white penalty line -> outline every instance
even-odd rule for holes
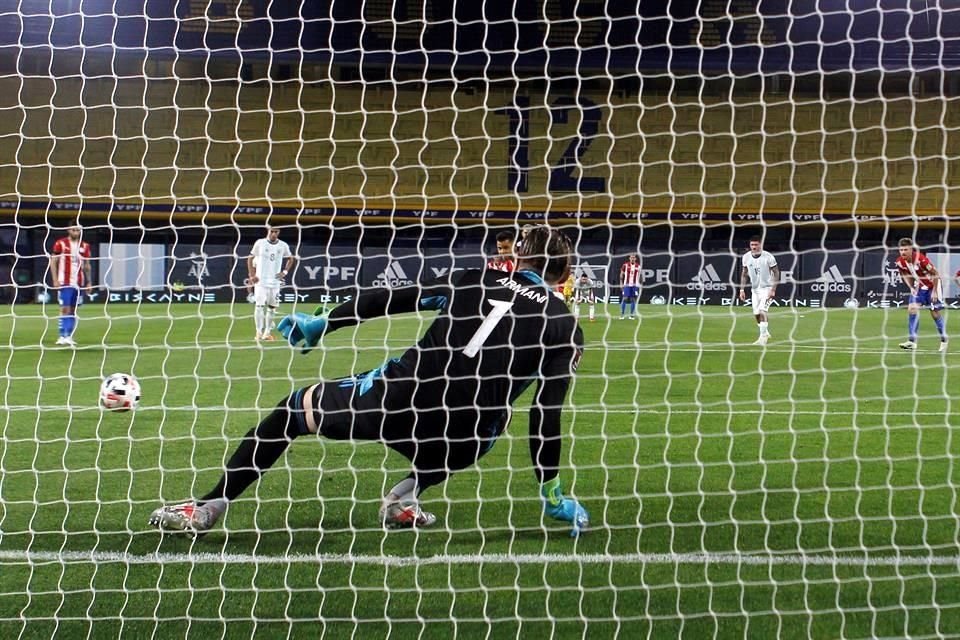
[[[342,554],[296,554],[284,556],[265,556],[249,554],[200,552],[196,553],[163,553],[137,554],[103,551],[60,551],[0,550],[0,562],[23,564],[66,563],[121,564],[133,565],[202,564],[287,565],[298,564],[370,565],[388,567],[406,567],[495,564],[514,565],[568,564],[575,565],[598,565],[621,564],[676,566],[681,565],[777,566],[872,567],[960,567],[960,556],[883,556],[780,554],[690,553],[584,554],[445,554],[421,557],[384,555]]]

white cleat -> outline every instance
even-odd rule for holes
[[[65,344],[64,340],[66,339],[62,336],[60,336],[56,341],[55,345],[63,345]]]
[[[417,504],[395,502],[391,502],[382,505],[379,512],[379,516],[384,526],[391,529],[414,528],[423,528],[432,526],[437,520],[434,514],[421,510]]]
[[[182,532],[192,537],[197,538],[211,529],[216,519],[205,509],[191,502],[175,505],[163,506],[153,511],[148,521],[149,525],[164,531]]]
[[[765,335],[760,335],[756,341],[752,343],[755,346],[766,346],[770,338],[769,333]]]
[[[907,341],[899,344],[899,348],[909,351],[915,351],[917,348],[917,343],[913,341]]]
[[[946,341],[941,341],[938,351],[941,353],[946,353],[948,350],[948,342]]]
[[[77,346],[76,342],[69,336],[63,336],[57,344],[73,347]]]

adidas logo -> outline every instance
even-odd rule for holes
[[[412,285],[413,283],[409,278],[399,262],[393,261],[388,264],[383,273],[377,275],[372,284],[377,287],[392,287]]]
[[[843,292],[848,293],[852,291],[851,285],[847,284],[845,279],[839,269],[836,265],[832,265],[829,269],[825,270],[820,277],[815,280],[810,286],[812,291],[825,292]]]
[[[719,291],[727,289],[727,284],[723,282],[715,267],[711,264],[706,264],[700,271],[698,275],[692,278],[690,282],[686,285],[689,290],[714,290]]]

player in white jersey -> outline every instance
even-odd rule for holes
[[[776,292],[776,288],[780,279],[780,273],[775,257],[768,252],[763,250],[761,238],[757,236],[752,236],[749,243],[750,250],[742,256],[742,263],[741,282],[739,295],[740,301],[746,301],[745,289],[749,279],[752,292],[752,308],[759,330],[759,338],[752,344],[759,345],[766,345],[770,337],[767,312]]]
[[[279,240],[280,228],[275,226],[269,226],[266,237],[256,241],[247,260],[248,272],[248,281],[254,285],[256,340],[266,340],[271,341],[275,339],[272,334],[273,320],[279,301],[279,293],[284,279],[292,270],[295,260],[287,243]],[[286,266],[281,266],[284,259],[286,259]]]
[[[579,320],[580,310],[580,304],[589,304],[589,318],[590,322],[595,322],[595,305],[596,301],[595,290],[596,283],[591,280],[585,272],[577,280],[574,286],[574,314]]]

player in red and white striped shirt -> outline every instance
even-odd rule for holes
[[[624,319],[627,303],[630,302],[630,319],[634,319],[639,291],[642,278],[641,273],[641,266],[636,253],[631,253],[628,258],[628,261],[621,266],[620,275],[620,283],[622,288],[621,305],[621,313],[620,320]]]
[[[85,289],[89,294],[91,290],[90,265],[91,251],[89,243],[81,240],[82,231],[77,221],[73,221],[68,230],[68,235],[55,241],[50,255],[50,269],[53,287],[57,292],[60,309],[58,345],[76,346],[72,337],[77,325],[76,307],[82,300],[81,289]]]
[[[934,321],[940,337],[940,352],[946,352],[948,340],[945,330],[945,323],[941,311],[944,307],[940,275],[927,256],[920,252],[911,238],[902,238],[898,245],[899,256],[895,261],[902,279],[911,291],[908,300],[908,340],[898,346],[902,349],[910,351],[916,350],[919,324],[919,310],[924,307],[928,308]]]
[[[515,237],[512,231],[502,231],[496,235],[497,256],[488,261],[487,266],[488,269],[506,272],[510,272],[514,271],[514,249]]]

